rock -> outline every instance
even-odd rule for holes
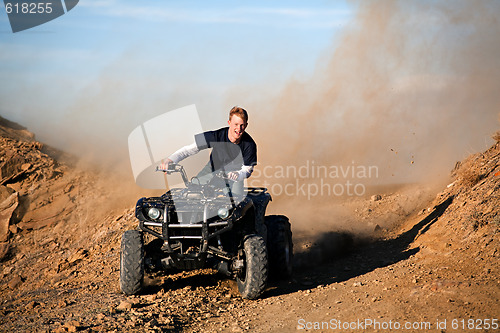
[[[33,229],[39,229],[50,225],[62,220],[65,217],[69,215],[74,208],[74,205],[71,200],[67,195],[60,195],[58,196],[50,197],[45,200],[40,202],[39,206],[34,209],[31,209],[27,211],[23,218],[23,222],[18,223],[18,227],[24,230]]]
[[[378,194],[376,195],[372,195],[371,198],[372,201],[378,201],[382,199],[382,196]]]
[[[5,267],[2,273],[3,276],[7,276],[7,275],[11,274],[14,268],[12,267]]]
[[[67,332],[66,328],[61,326],[61,327],[56,328],[53,332],[56,333],[65,333]]]
[[[7,189],[8,188],[14,191],[15,192],[20,192],[22,189],[21,183],[19,182],[17,183],[11,183],[7,185]]]
[[[153,328],[159,327],[158,326],[159,324],[157,320],[155,319],[157,318],[153,318],[147,323]]]
[[[23,281],[22,277],[16,274],[12,278],[8,283],[8,287],[11,289],[15,289],[21,285]]]
[[[65,324],[65,328],[69,331],[67,332],[76,332],[77,330],[76,326],[75,326],[71,324]]]
[[[3,184],[18,175],[20,171],[23,172],[21,168],[25,163],[25,159],[14,151],[10,151],[6,153],[6,159],[0,166],[0,175],[1,183]]]
[[[10,225],[9,227],[9,231],[13,234],[17,234],[18,230],[19,232],[19,227],[18,229],[17,225]]]
[[[0,242],[4,242],[8,240],[9,231],[9,227],[10,221],[14,211],[17,207],[19,202],[18,201],[18,192],[12,194],[6,199],[0,203]]]
[[[2,185],[0,185],[0,202],[2,202],[15,192],[12,188]]]
[[[10,246],[8,242],[0,242],[0,260],[1,260],[5,257],[6,257],[10,248]]]
[[[73,184],[69,184],[65,187],[64,192],[64,193],[68,193],[72,191],[71,190],[74,188]]]
[[[148,295],[144,296],[144,299],[148,302],[153,302],[155,301],[157,297],[156,294],[151,294],[153,295]]]
[[[56,272],[59,273],[69,268],[70,266],[70,264],[65,259],[61,259],[58,264]]]
[[[76,321],[71,321],[66,323],[65,323],[63,327],[65,327],[68,331],[69,332],[74,332],[78,331],[78,329],[82,327],[82,324],[80,322]]]
[[[116,308],[117,311],[126,311],[131,309],[132,307],[132,303],[127,301],[122,301]]]
[[[31,310],[35,308],[38,304],[37,302],[33,301],[29,302],[25,307],[26,310]]]
[[[68,258],[68,261],[70,265],[73,265],[79,262],[85,258],[88,254],[87,250],[83,249],[78,249],[73,255]]]

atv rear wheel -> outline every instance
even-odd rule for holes
[[[120,267],[120,287],[123,293],[127,295],[131,295],[139,293],[143,287],[144,273],[144,249],[142,233],[136,230],[128,230],[123,234],[121,242]]]
[[[293,258],[293,247],[291,226],[287,217],[280,215],[265,216],[265,223],[267,227],[267,243],[269,259],[270,275],[272,278],[281,279],[286,279],[290,278],[292,274]]]
[[[268,261],[266,244],[263,238],[258,235],[253,234],[246,237],[243,244],[243,251],[245,264],[243,269],[237,276],[237,283],[239,291],[243,299],[254,299],[260,296],[266,287],[268,274]]]

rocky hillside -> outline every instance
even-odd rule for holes
[[[44,152],[42,144],[34,140],[34,135],[18,125],[0,118],[0,145],[2,152],[0,159],[0,250],[0,258],[4,258],[9,252],[9,239],[23,230],[37,229],[51,225],[56,221],[67,218],[74,209],[74,199],[69,193],[73,189],[66,180],[62,181],[65,168]]]

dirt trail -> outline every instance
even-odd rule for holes
[[[297,330],[357,332],[366,331],[391,332],[399,330],[441,332],[476,331],[499,331],[491,328],[500,318],[499,258],[500,190],[500,142],[483,153],[470,156],[454,169],[452,183],[437,195],[429,195],[429,190],[418,186],[393,189],[373,198],[362,198],[338,203],[330,209],[344,212],[350,221],[362,226],[362,237],[347,229],[330,230],[326,227],[311,235],[299,228],[295,229],[296,268],[292,281],[272,282],[262,298],[254,301],[241,300],[233,281],[224,279],[211,270],[155,275],[147,280],[148,287],[142,295],[131,297],[120,294],[118,285],[119,245],[122,232],[136,226],[133,209],[135,193],[124,195],[124,189],[111,178],[81,168],[62,154],[34,140],[34,136],[21,126],[0,119],[0,142],[2,153],[0,160],[0,293],[0,330],[6,332],[100,332],[104,331],[155,332],[244,332],[288,332]]]

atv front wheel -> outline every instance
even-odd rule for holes
[[[246,237],[243,246],[244,259],[245,263],[244,268],[237,276],[237,283],[239,291],[243,299],[254,299],[260,296],[266,287],[268,274],[268,263],[267,250],[265,242],[261,236],[253,234]]]
[[[267,227],[267,244],[269,257],[270,277],[278,279],[286,279],[290,278],[292,274],[293,258],[293,247],[291,226],[287,217],[280,215],[265,216],[265,223]]]
[[[144,272],[144,250],[142,233],[136,230],[128,230],[123,234],[121,242],[120,267],[120,287],[123,293],[130,295],[137,294],[143,288]]]

